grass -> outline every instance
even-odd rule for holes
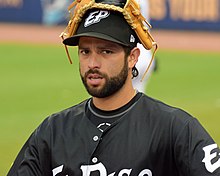
[[[187,52],[179,51],[161,51],[158,53],[159,67],[158,72],[154,73],[151,78],[149,85],[147,89],[148,94],[154,97],[174,106],[180,107],[199,119],[199,120],[216,141],[220,145],[220,131],[219,127],[220,119],[219,117],[220,113],[220,53]]]
[[[1,83],[0,90],[0,121],[1,119],[0,127],[1,131],[0,136],[0,147],[1,153],[0,164],[0,175],[5,175],[20,149],[30,134],[39,124],[42,120],[52,113],[59,111],[83,100],[88,97],[79,77],[78,68],[78,61],[74,51],[72,51],[73,59],[73,65],[69,65],[65,52],[62,46],[46,45],[4,44],[0,44],[1,49],[0,56],[0,79]],[[153,97],[161,100],[171,105],[179,107],[189,112],[200,120],[200,121],[213,137],[219,145],[220,143],[220,130],[219,128],[220,118],[217,117],[220,115],[220,58],[220,53],[207,53],[175,51],[168,51],[160,50],[157,55],[158,59],[158,71],[153,74],[147,88],[147,94]]]

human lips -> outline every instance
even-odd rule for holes
[[[100,74],[94,73],[92,73],[88,75],[87,78],[87,83],[92,85],[93,86],[98,86],[101,82],[103,78]]]

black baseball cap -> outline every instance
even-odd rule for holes
[[[108,10],[98,9],[91,9],[87,11],[83,17],[82,21],[80,23],[76,32],[72,37],[66,38],[63,42],[65,45],[74,46],[78,45],[79,39],[81,37],[94,37],[110,41],[115,42],[122,45],[127,46],[132,48],[136,46],[139,40],[135,32],[130,26],[124,18],[123,14],[120,13],[120,12]]]

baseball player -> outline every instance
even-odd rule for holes
[[[134,68],[140,54],[136,43],[140,42],[148,49],[156,47],[156,43],[147,31],[142,28],[142,16],[139,12],[138,6],[133,0],[119,1],[101,0],[97,1],[84,0],[74,2],[69,8],[74,10],[66,32],[62,35],[64,45],[78,46],[79,68],[82,81],[91,98],[60,112],[53,114],[44,120],[25,143],[7,176],[120,176],[124,175],[133,176],[220,176],[220,151],[217,145],[197,120],[183,110],[169,106],[142,93],[135,90],[132,85],[132,77],[138,75]]]

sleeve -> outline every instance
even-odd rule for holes
[[[220,149],[211,137],[198,121],[198,120],[194,118],[190,118],[184,125],[178,127],[178,135],[176,136],[174,154],[175,152],[175,158],[180,175],[187,176],[220,176]]]
[[[45,125],[43,124],[37,128],[31,135],[22,148],[16,158],[12,166],[7,175],[8,176],[49,176],[52,174],[49,166],[50,154],[48,145],[49,143],[48,139],[49,135],[47,130],[43,129]]]

